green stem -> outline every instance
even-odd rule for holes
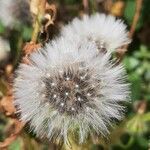
[[[36,43],[38,36],[38,35],[40,28],[40,21],[39,23],[38,17],[36,17],[36,21],[35,22],[33,31],[32,36],[32,42]]]
[[[34,5],[38,7],[38,12],[35,18],[34,27],[32,35],[32,40],[31,41],[35,43],[37,42],[39,32],[41,27],[41,23],[40,18],[41,20],[42,16],[44,16],[46,5],[46,0],[36,0],[36,5]]]

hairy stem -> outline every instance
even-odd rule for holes
[[[37,6],[37,11],[38,11],[35,17],[33,27],[34,27],[32,35],[32,37],[31,41],[35,43],[37,42],[38,34],[40,30],[41,26],[41,21],[40,21],[43,16],[44,16],[46,5],[46,0],[36,0],[33,2],[37,3],[33,5],[36,6]]]

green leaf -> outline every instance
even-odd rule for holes
[[[126,7],[124,12],[124,16],[128,23],[129,24],[131,24],[134,16],[135,10],[135,1],[133,0],[126,0]]]
[[[136,1],[134,0],[126,0],[126,5],[124,13],[124,16],[128,24],[131,25],[132,23],[133,18],[135,14],[136,6]],[[136,29],[138,29],[142,26],[143,22],[142,23],[142,19],[141,16],[137,24]]]
[[[134,52],[134,56],[137,58],[138,58],[142,59],[140,58],[145,59],[145,58],[148,59],[150,58],[150,51],[147,49],[149,48],[144,45],[141,45],[140,48],[141,49]]]
[[[150,112],[145,114],[144,114],[142,118],[143,118],[144,121],[150,121]]]
[[[32,32],[32,28],[30,28],[26,26],[24,26],[23,29],[23,34],[22,32],[23,38],[24,39],[27,41],[30,40]]]
[[[139,136],[136,138],[140,146],[144,148],[148,149],[148,140],[146,139],[142,136]]]
[[[129,80],[130,84],[131,82],[131,96],[132,100],[139,100],[141,96],[141,82],[142,82],[141,78],[138,74],[132,73],[128,76]]]
[[[136,69],[136,73],[141,76],[142,75],[143,75],[145,70],[143,66],[141,66]]]
[[[136,115],[128,121],[126,126],[129,133],[141,134],[145,132],[147,129],[145,121],[143,119],[143,114],[141,115],[142,114],[138,115],[140,114]]]
[[[5,28],[1,22],[0,20],[0,33],[4,33],[5,32]]]
[[[132,70],[138,66],[139,64],[139,60],[133,57],[126,57],[124,60],[125,65],[128,70]]]
[[[18,138],[18,139],[13,142],[8,148],[8,150],[21,150],[21,139]]]

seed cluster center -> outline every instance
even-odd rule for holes
[[[82,111],[84,109],[85,105],[87,106],[89,102],[96,94],[96,89],[92,84],[91,72],[87,69],[80,69],[74,68],[71,66],[72,67],[65,68],[64,71],[59,72],[59,71],[54,75],[51,76],[50,74],[46,77],[45,78],[43,82],[45,86],[45,98],[47,102],[61,113],[63,114],[70,115],[75,115]]]

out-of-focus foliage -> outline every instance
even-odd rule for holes
[[[115,128],[110,136],[106,141],[102,139],[98,140],[94,139],[96,141],[95,144],[91,144],[90,140],[86,145],[79,149],[84,149],[99,150],[108,148],[114,150],[147,150],[150,146],[150,83],[150,20],[150,0],[143,0],[142,10],[140,16],[132,41],[129,47],[127,52],[124,57],[123,62],[125,65],[127,71],[128,79],[131,84],[131,98],[130,103],[127,104],[128,107],[125,119]],[[4,62],[0,64],[0,100],[6,95],[7,91],[8,78],[7,77],[8,70],[10,65],[14,68],[16,68],[21,58],[22,54],[22,48],[25,42],[30,41],[31,36],[32,32],[32,25],[26,24],[16,24],[13,28],[5,27],[0,19],[0,37],[7,39],[11,49],[10,53],[7,58]],[[69,21],[76,16],[82,15],[83,11],[82,0],[55,0],[51,1],[56,4],[58,8],[58,12],[56,22],[54,26],[50,27],[50,36],[54,37],[55,34],[58,30],[62,24],[64,24]],[[28,127],[25,127],[24,131],[20,134],[18,138],[9,146],[8,150],[38,150],[55,149],[55,146],[51,144],[43,143],[32,134],[28,132]],[[136,6],[136,0],[118,0],[124,3],[124,12],[121,18],[124,19],[129,29],[132,23],[133,18],[135,14]],[[1,113],[0,116],[0,141],[3,141],[11,131],[10,126],[13,123]],[[89,12],[92,13],[99,11],[100,12],[112,12],[105,6],[106,0],[89,0]],[[80,148],[75,143],[72,143],[76,149]],[[117,0],[113,0],[115,3]]]
[[[149,62],[150,58],[150,54],[148,50],[148,47],[144,46],[145,45],[140,45],[139,49],[138,50],[133,52],[132,56],[125,56],[124,61],[125,64],[128,72],[129,74],[129,80],[131,84],[132,96],[132,100],[135,101],[139,99],[150,100],[150,83],[149,85],[150,77],[150,66]]]

